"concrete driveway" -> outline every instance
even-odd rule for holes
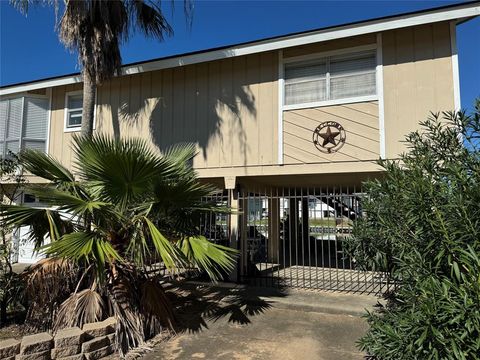
[[[361,359],[365,356],[357,350],[355,342],[367,329],[366,323],[359,315],[363,313],[365,308],[371,308],[376,302],[375,297],[365,296],[293,291],[273,294],[264,289],[250,289],[222,290],[212,296],[212,301],[195,299],[192,295],[190,306],[184,307],[180,321],[185,325],[182,331],[171,339],[156,346],[153,351],[144,356],[143,360],[164,359],[228,359],[244,360],[249,359],[274,360],[308,360]]]

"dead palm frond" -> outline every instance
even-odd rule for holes
[[[171,304],[165,293],[165,291],[156,279],[150,279],[141,283],[140,287],[141,297],[140,303],[141,305],[141,311],[145,318],[144,330],[147,338],[149,338],[160,332],[165,327],[173,329],[174,325],[174,316]]]
[[[85,289],[70,295],[70,297],[61,304],[55,321],[54,328],[55,333],[59,329],[78,326],[82,326],[83,324],[95,322],[103,320],[105,313],[105,304],[102,296],[94,290],[89,288],[90,289]]]
[[[125,274],[120,272],[116,274],[111,284],[108,289],[108,297],[112,307],[113,313],[117,320],[116,327],[116,335],[117,349],[123,356],[129,349],[143,345],[145,339],[143,322],[138,310],[137,298],[132,296],[132,294],[138,294],[134,288],[136,284],[132,282]]]
[[[79,276],[79,267],[73,262],[67,259],[59,258],[48,258],[41,260],[26,270],[23,275],[26,285],[25,293],[31,304],[27,313],[27,321],[33,326],[39,328],[50,328],[60,305],[75,289],[78,284]]]

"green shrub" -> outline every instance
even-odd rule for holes
[[[410,134],[407,138],[408,152],[396,161],[380,161],[386,172],[383,178],[365,184],[366,195],[363,205],[366,216],[355,224],[354,233],[349,247],[359,266],[387,272],[390,280],[398,285],[386,295],[387,303],[366,316],[371,328],[359,342],[360,347],[375,359],[480,359],[480,154],[479,150],[480,128],[480,102],[477,101],[474,113],[469,115],[462,112],[435,114],[422,124],[422,130]]]
[[[20,275],[16,274],[13,270],[13,259],[15,250],[11,235],[13,228],[0,219],[0,326],[5,326],[8,322],[9,312],[15,311],[23,299],[23,295],[24,283]],[[10,153],[5,157],[0,157],[0,204],[4,204],[9,205],[13,204],[19,193],[20,188],[27,182],[22,172],[18,172],[19,160],[15,154]]]

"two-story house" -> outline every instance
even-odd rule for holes
[[[362,180],[382,175],[377,158],[396,158],[406,148],[402,141],[407,133],[418,128],[431,111],[460,109],[459,76],[456,42],[456,25],[480,14],[480,2],[471,2],[457,5],[358,22],[125,65],[121,74],[98,88],[95,111],[95,132],[122,137],[143,137],[158,151],[178,142],[194,142],[199,150],[192,163],[202,180],[215,183],[222,191],[217,198],[241,210],[240,214],[208,221],[203,225],[213,237],[224,238],[241,251],[239,276],[269,279],[295,286],[339,289],[365,280],[369,275],[353,271],[354,263],[343,255],[341,243],[355,217],[361,214],[358,196]],[[72,164],[71,138],[80,128],[82,117],[82,79],[78,73],[7,86],[0,88],[0,154],[25,148],[32,148],[47,152],[67,166]]]

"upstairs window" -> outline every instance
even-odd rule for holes
[[[326,57],[305,61],[289,63],[285,65],[284,98],[284,105],[294,105],[315,103],[332,100],[346,99],[367,96],[376,94],[376,55],[375,51],[367,51],[354,54]]]
[[[46,146],[48,123],[48,99],[41,97],[19,97],[17,98],[6,99],[0,101],[0,157],[5,157],[10,152],[16,153],[23,149],[32,149],[42,151],[46,151]]]
[[[71,130],[79,130],[81,126],[82,121],[83,105],[83,96],[81,92],[66,93],[66,110],[65,108],[66,116],[66,129]]]

